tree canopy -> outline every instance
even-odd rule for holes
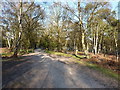
[[[2,14],[0,14],[0,18],[2,31],[2,46],[4,47],[8,47],[17,55],[20,49],[24,49],[26,50],[30,48],[40,48],[49,50],[62,51],[75,51],[75,54],[77,54],[77,51],[83,51],[87,56],[88,52],[93,52],[94,54],[101,53],[110,54],[114,54],[118,55],[118,31],[119,21],[116,17],[117,12],[111,9],[110,4],[109,2],[79,2],[73,2],[71,7],[70,2],[64,3],[66,2],[58,2],[46,3],[42,2],[38,3],[32,2],[11,2],[7,1],[1,3],[2,7]]]

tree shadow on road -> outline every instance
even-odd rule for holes
[[[35,61],[36,63],[40,60],[37,59],[39,59],[44,55],[38,55],[40,56],[34,55],[30,55],[28,56],[22,56],[19,58],[15,60],[7,61],[3,61],[2,64],[2,86],[6,86],[9,82],[15,80],[15,79],[20,77],[21,76],[25,73],[29,71],[29,70],[33,68],[33,65],[32,65]]]

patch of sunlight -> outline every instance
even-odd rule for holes
[[[91,67],[98,67],[94,64],[85,62],[87,63],[85,64]]]
[[[41,56],[41,58],[49,58],[49,56]],[[38,54],[38,56],[39,56],[39,55]]]
[[[80,61],[76,60],[74,62],[82,65],[86,65],[84,61]]]
[[[70,68],[68,68],[68,70],[69,74],[73,75],[73,73],[72,72],[74,71]]]

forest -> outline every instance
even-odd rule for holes
[[[39,48],[49,50],[58,51],[60,52],[75,51],[75,54],[77,54],[77,51],[81,51],[85,53],[86,55],[90,52],[94,53],[95,54],[99,53],[110,54],[116,55],[118,58],[118,50],[119,46],[118,37],[119,21],[117,17],[117,12],[113,10],[112,9],[109,2],[65,2],[42,2],[38,3],[32,2],[20,2],[22,3],[16,2],[2,2],[2,14],[0,15],[1,19],[2,41],[2,47],[7,47],[12,51],[14,52],[14,57],[18,54],[20,49],[24,49],[25,50],[30,49],[34,49]]]
[[[116,55],[118,59],[118,35],[119,23],[117,16],[117,12],[111,9],[110,4],[109,2],[80,2],[74,2],[76,3],[70,2],[65,3],[59,2],[54,2],[52,3],[48,2],[44,2],[37,4],[34,2],[25,2],[21,3],[17,2],[2,2],[2,14],[0,15],[1,19],[2,41],[2,47],[7,47],[12,51],[14,52],[14,57],[18,54],[20,49],[25,49],[23,50],[39,48],[63,52],[71,51],[75,51],[75,54],[77,54],[77,51],[81,51],[85,53],[87,55],[89,51],[95,54],[99,53],[110,54]]]
[[[5,82],[6,80],[10,81],[6,78],[16,77],[14,75],[18,76],[22,74],[24,75],[23,72],[27,72],[27,68],[34,67],[39,66],[39,71],[33,74],[37,75],[36,78],[44,73],[41,74],[42,71],[46,71],[44,64],[48,65],[46,67],[50,69],[52,73],[51,72],[48,76],[56,72],[53,76],[53,81],[58,79],[56,75],[60,73],[59,75],[62,75],[62,73],[58,72],[59,70],[54,71],[55,67],[58,67],[63,71],[67,69],[61,69],[65,67],[70,68],[69,65],[67,66],[64,65],[70,61],[75,64],[83,64],[87,67],[95,69],[107,74],[112,77],[119,78],[118,76],[120,73],[120,65],[119,61],[120,53],[120,14],[120,3],[113,8],[112,2],[94,2],[96,1],[90,2],[81,2],[81,0],[76,0],[75,2],[71,1],[67,2],[68,1],[62,2],[54,2],[50,1],[46,2],[41,2],[29,1],[27,2],[23,0],[12,2],[9,0],[3,0],[3,2],[0,2],[1,13],[0,14],[0,35],[1,43],[0,53],[2,58],[3,70],[3,87],[5,84],[9,86],[9,82]],[[55,64],[52,59],[48,58],[43,60],[42,56],[38,56],[41,55],[48,57],[52,57],[57,60]],[[81,72],[87,71],[85,72],[88,73],[88,69],[86,70],[84,66]],[[59,66],[59,61],[64,62],[63,66]],[[45,60],[51,64],[50,66],[43,61]],[[54,84],[57,85],[61,85],[60,88],[65,86],[61,84]],[[20,82],[20,80],[24,80],[28,81],[25,79],[21,79],[15,82]],[[43,64],[39,64],[38,60],[44,63]],[[29,83],[24,84],[26,85],[31,85],[30,80]],[[80,78],[74,75],[70,77]],[[91,75],[95,72],[90,71],[93,72],[86,75]],[[37,83],[33,79],[31,82]],[[38,70],[33,68],[33,72],[34,71]],[[26,65],[21,65],[22,62]],[[14,66],[16,68],[10,69]],[[15,81],[11,79],[12,83]],[[86,74],[82,73],[84,77],[85,75]],[[19,72],[16,72],[17,68]],[[113,84],[114,82],[109,81]],[[76,65],[74,65],[74,69],[75,68]],[[93,79],[90,77],[91,81]],[[83,83],[86,79],[82,81]],[[116,83],[112,85],[117,85]],[[50,68],[54,66],[52,69]],[[70,71],[70,75],[72,75]],[[30,75],[32,75],[29,71]],[[49,79],[49,77],[45,76]],[[110,79],[106,79],[106,81],[108,80]],[[96,87],[98,86],[92,85]],[[18,69],[23,68],[25,69]],[[69,78],[68,76],[65,77]],[[23,84],[18,83],[21,85]],[[47,85],[47,83],[44,84]],[[34,88],[34,85],[32,84]],[[63,75],[64,76],[67,74]],[[101,74],[100,75],[102,78]],[[65,78],[60,78],[63,79]],[[55,82],[58,83],[60,82]],[[49,84],[48,85],[50,88]],[[102,84],[97,84],[100,85]],[[75,80],[76,83],[76,79]]]

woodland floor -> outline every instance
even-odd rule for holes
[[[104,57],[104,54],[98,54],[94,55],[93,53],[89,53],[91,57],[90,59],[83,59],[84,61],[94,63],[92,64],[96,64],[102,67],[107,68],[119,74],[120,74],[120,61],[117,61],[116,56],[114,55],[105,55]],[[80,52],[79,55],[81,54]]]

